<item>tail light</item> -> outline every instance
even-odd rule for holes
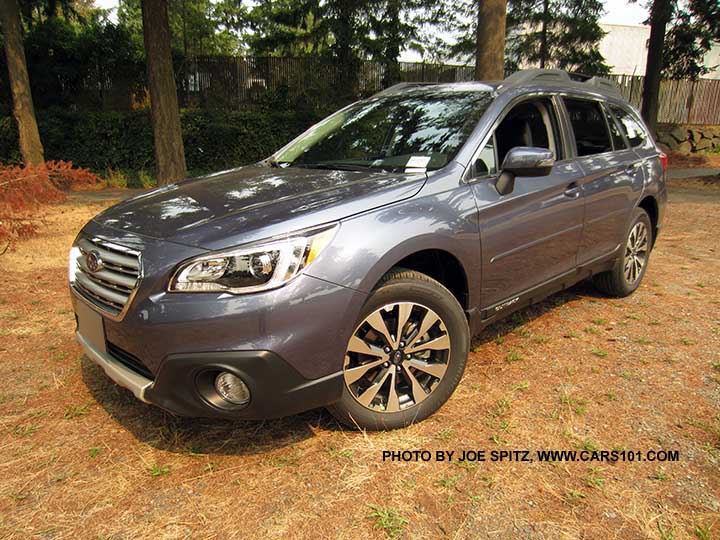
[[[668,157],[666,153],[662,152],[661,152],[659,156],[660,160],[663,170],[667,170],[668,166]]]

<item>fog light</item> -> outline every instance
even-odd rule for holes
[[[220,396],[227,401],[235,405],[243,405],[248,403],[250,399],[250,393],[248,388],[244,382],[240,378],[233,374],[228,372],[222,372],[215,378],[215,389]]]

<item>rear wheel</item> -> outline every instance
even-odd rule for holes
[[[612,270],[605,272],[594,277],[594,282],[599,289],[609,295],[617,297],[624,297],[633,293],[639,286],[646,271],[652,244],[652,224],[646,211],[641,208],[636,208],[627,235],[622,258],[616,264]]]
[[[364,306],[355,330],[349,341],[343,367],[344,387],[340,401],[328,408],[333,415],[348,426],[371,430],[394,429],[422,420],[437,410],[451,395],[459,382],[464,370],[469,347],[469,329],[463,310],[453,295],[438,282],[421,273],[399,269],[389,273],[370,295]]]

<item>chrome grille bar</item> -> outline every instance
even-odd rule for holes
[[[140,276],[140,255],[137,251],[99,239],[80,238],[73,252],[75,261],[71,261],[71,268],[74,273],[72,284],[75,291],[102,311],[114,318],[120,318],[135,292]],[[89,254],[102,261],[99,268],[92,270],[88,263]]]

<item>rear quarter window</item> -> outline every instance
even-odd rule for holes
[[[641,145],[646,141],[647,137],[643,128],[637,120],[627,111],[617,106],[610,106],[610,109],[613,115],[618,119],[620,126],[624,133],[631,147],[636,147]]]
[[[607,123],[600,103],[594,101],[579,99],[563,98],[574,134],[578,157],[588,156],[612,151],[613,147]]]

